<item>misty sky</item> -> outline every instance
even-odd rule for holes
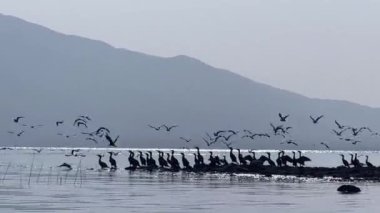
[[[61,32],[105,41],[115,46],[161,56],[190,55],[216,67],[225,68],[242,75],[277,87],[297,92],[311,97],[347,100],[367,105],[380,107],[380,96],[375,93],[380,90],[380,11],[380,1],[372,0],[276,0],[191,0],[187,1],[171,0],[150,1],[144,0],[114,0],[110,1],[98,0],[14,0],[10,1],[0,0],[0,13],[16,16],[48,27]]]

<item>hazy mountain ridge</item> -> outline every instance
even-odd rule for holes
[[[95,119],[94,128],[98,125],[110,126],[114,135],[121,134],[120,146],[145,147],[180,147],[198,144],[204,145],[201,138],[204,134],[221,128],[246,129],[261,131],[270,131],[269,122],[278,123],[277,112],[290,113],[289,125],[295,126],[293,139],[300,141],[300,147],[279,144],[280,138],[252,143],[247,141],[235,142],[237,146],[252,148],[324,148],[318,145],[320,141],[330,141],[331,147],[338,149],[349,149],[358,147],[333,140],[330,130],[334,126],[333,121],[337,119],[351,125],[368,125],[380,132],[380,127],[376,118],[380,117],[380,110],[343,101],[310,99],[306,97],[259,83],[222,69],[215,68],[193,58],[182,56],[167,58],[152,56],[123,49],[114,48],[106,43],[69,35],[60,34],[38,25],[32,24],[13,17],[0,15],[0,68],[2,75],[8,77],[0,79],[0,91],[3,101],[0,124],[5,130],[20,128],[12,123],[11,118],[19,114],[27,116],[26,122],[42,122],[51,125],[35,131],[28,130],[23,138],[15,138],[4,133],[3,145],[81,145],[93,145],[80,139],[66,140],[56,136],[56,131],[68,131],[72,128],[72,122],[78,114],[88,114]],[[181,125],[173,134],[158,133],[146,126],[150,123],[155,124],[168,123]],[[366,137],[361,149],[379,149],[375,142],[377,137]],[[313,125],[307,116],[325,114],[326,118],[317,126]],[[57,129],[54,125],[55,120],[66,120],[66,129]],[[191,145],[178,140],[179,136],[191,137],[194,141]]]

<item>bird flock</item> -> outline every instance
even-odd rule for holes
[[[249,129],[237,130],[232,129],[216,130],[213,132],[205,132],[205,134],[198,139],[194,139],[183,136],[178,137],[178,141],[182,141],[186,144],[182,147],[187,149],[192,142],[202,142],[208,147],[218,144],[222,144],[228,148],[233,146],[233,142],[240,141],[247,139],[254,142],[261,138],[262,140],[269,139],[279,140],[280,144],[298,147],[300,142],[292,137],[294,129],[287,121],[292,117],[288,114],[278,113],[279,122],[270,122],[269,124],[268,131],[262,132],[257,132]],[[84,136],[84,140],[97,145],[104,141],[109,147],[117,147],[117,142],[119,139],[119,135],[115,137],[111,135],[110,129],[102,126],[89,131],[92,118],[86,115],[81,115],[74,119],[72,126],[80,130],[73,133],[65,133],[61,132],[61,128],[67,123],[63,120],[59,120],[54,123],[58,131],[56,135],[68,138],[77,137],[80,135]],[[360,136],[366,134],[372,136],[380,136],[380,133],[373,131],[369,126],[356,127],[343,124],[335,120],[334,123],[335,128],[331,129],[331,134],[335,135],[337,140],[355,145],[362,143]],[[7,131],[8,133],[19,137],[23,136],[29,132],[45,126],[44,124],[29,124],[25,123],[26,118],[23,116],[18,116],[13,119],[13,122],[21,126],[21,131]],[[179,125],[171,125],[167,124],[155,125],[148,124],[147,126],[154,131],[159,132],[165,132],[169,134],[179,128]],[[325,117],[324,115],[310,115],[309,118],[312,126],[317,127]],[[330,143],[321,140],[319,143],[315,143],[314,146],[318,145],[324,149],[330,149]],[[199,146],[199,144],[194,144],[194,146]]]
[[[75,133],[63,133],[62,128],[67,123],[63,120],[56,121],[54,126],[57,128],[57,136],[63,137],[67,139],[77,137],[80,135],[84,136],[84,140],[95,144],[99,144],[101,142],[105,142],[108,146],[113,147],[117,147],[117,143],[119,136],[115,137],[111,136],[111,132],[109,128],[101,126],[94,129],[95,130],[90,130],[90,122],[92,121],[91,117],[85,115],[81,115],[73,120],[72,126],[76,129]],[[15,118],[14,117],[13,122],[18,125],[22,129],[19,131],[13,131],[15,130],[6,131],[10,134],[19,137],[23,136],[29,132],[45,126],[44,124],[28,124],[24,116],[19,116]]]

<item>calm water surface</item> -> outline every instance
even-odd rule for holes
[[[252,211],[257,212],[373,212],[380,212],[380,183],[362,182],[356,184],[362,189],[362,193],[355,195],[343,195],[336,192],[337,188],[341,183],[327,179],[309,179],[277,176],[272,178],[266,178],[254,175],[204,174],[197,174],[182,172],[177,173],[155,172],[150,173],[141,171],[130,172],[121,169],[114,172],[106,171],[99,171],[96,154],[101,153],[106,153],[106,149],[81,149],[86,158],[65,157],[69,153],[69,149],[55,148],[49,149],[45,148],[39,155],[29,148],[23,148],[16,150],[0,151],[0,212],[123,212],[218,212],[223,213]],[[328,152],[307,151],[303,153],[313,159],[309,166],[337,166],[341,162],[338,154],[343,152]],[[120,149],[122,153],[115,157],[120,168],[128,166],[127,151]],[[376,152],[363,152],[358,155],[368,155],[374,164],[380,164],[380,154]],[[59,170],[56,166],[64,162],[70,163],[74,169],[70,171]],[[226,154],[226,150],[217,150],[218,155]],[[187,152],[189,161],[192,157],[191,152]],[[103,160],[108,163],[108,154]],[[362,156],[361,160],[366,159]]]

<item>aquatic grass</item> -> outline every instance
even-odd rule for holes
[[[30,183],[33,169],[35,157],[35,154],[33,154],[33,158],[31,164],[30,172],[29,173],[28,184],[30,187]]]
[[[9,162],[5,172],[2,179],[2,183],[4,183],[6,177],[9,169],[11,165],[11,162]]]

